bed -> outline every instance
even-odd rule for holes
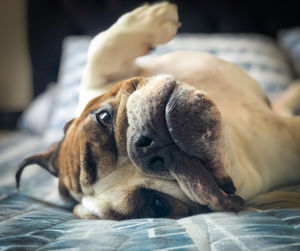
[[[265,205],[265,210],[245,211],[238,213],[221,212],[198,215],[180,219],[136,219],[121,221],[99,220],[80,220],[72,215],[72,205],[62,201],[59,196],[57,180],[41,168],[33,165],[25,170],[19,192],[15,187],[14,173],[18,164],[29,155],[43,150],[62,137],[62,129],[65,123],[73,117],[78,97],[78,88],[83,68],[86,62],[86,53],[91,37],[77,36],[64,39],[58,84],[49,84],[48,90],[36,99],[23,115],[19,123],[20,130],[1,137],[0,146],[0,250],[7,250],[120,250],[281,250],[300,250],[300,209],[286,208],[272,208],[272,205]],[[282,32],[278,41],[284,46],[280,48],[277,42],[271,38],[255,34],[221,34],[201,35],[181,34],[168,44],[157,48],[152,54],[138,60],[147,60],[156,54],[161,54],[175,50],[203,50],[238,64],[260,83],[271,100],[287,88],[295,77],[295,72],[289,63],[288,53],[294,56],[292,48],[288,50],[291,39],[286,38],[294,33]],[[300,192],[300,186],[296,186],[292,190]]]

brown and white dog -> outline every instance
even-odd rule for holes
[[[121,17],[111,28],[95,37],[91,43],[80,92],[80,115],[65,125],[65,137],[54,147],[43,153],[32,156],[24,160],[19,167],[16,176],[18,185],[22,171],[27,165],[36,163],[54,175],[59,177],[59,192],[65,198],[72,197],[78,201],[78,205],[74,207],[74,214],[82,218],[123,219],[145,217],[171,217],[175,218],[208,211],[238,211],[243,208],[244,202],[275,188],[300,183],[300,117],[282,116],[274,112],[266,96],[258,84],[239,67],[208,54],[192,51],[176,52],[157,57],[142,65],[136,65],[135,59],[148,53],[151,48],[167,42],[173,38],[179,26],[177,10],[175,4],[159,3],[152,5],[145,5]]]

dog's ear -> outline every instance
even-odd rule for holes
[[[66,123],[63,130],[64,132],[64,134],[66,134],[69,128],[72,124],[74,122],[75,118],[72,119]]]
[[[61,143],[64,139],[62,139],[62,140],[51,147],[47,150],[38,154],[34,155],[31,156],[23,160],[19,165],[17,171],[15,175],[17,188],[19,188],[20,181],[21,175],[25,167],[32,164],[36,164],[38,165],[49,172],[56,177],[57,177],[59,173],[58,162],[58,156]],[[64,132],[65,136],[72,123],[74,122],[75,118],[73,118],[73,119],[66,123],[64,127]]]
[[[58,165],[58,155],[60,143],[57,143],[51,147],[47,150],[38,154],[28,157],[22,161],[19,165],[15,175],[17,188],[19,188],[20,181],[21,175],[25,167],[32,164],[36,164],[38,165],[49,172],[56,177],[57,177],[59,172]]]

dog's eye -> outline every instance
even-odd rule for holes
[[[160,198],[156,197],[155,196],[151,204],[150,205],[153,213],[153,217],[164,217],[168,214],[170,210],[168,205],[167,202],[166,202]]]
[[[110,126],[112,123],[112,118],[111,114],[107,111],[102,111],[98,113],[97,112],[96,117],[98,122],[105,126]]]

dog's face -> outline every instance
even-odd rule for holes
[[[17,177],[18,182],[22,171],[25,166],[32,163],[38,163],[53,174],[58,176],[60,193],[66,197],[70,195],[80,200],[83,195],[90,195],[98,200],[96,211],[98,216],[104,218],[119,219],[149,217],[169,217],[176,218],[206,211],[207,207],[212,210],[240,210],[244,200],[234,194],[235,190],[233,183],[226,173],[223,162],[224,156],[223,150],[224,144],[221,115],[213,102],[208,98],[206,94],[166,76],[158,76],[150,78],[135,78],[123,81],[118,84],[109,92],[90,101],[85,108],[80,117],[69,122],[65,127],[65,137],[58,145],[44,153],[30,157],[20,165]]]

